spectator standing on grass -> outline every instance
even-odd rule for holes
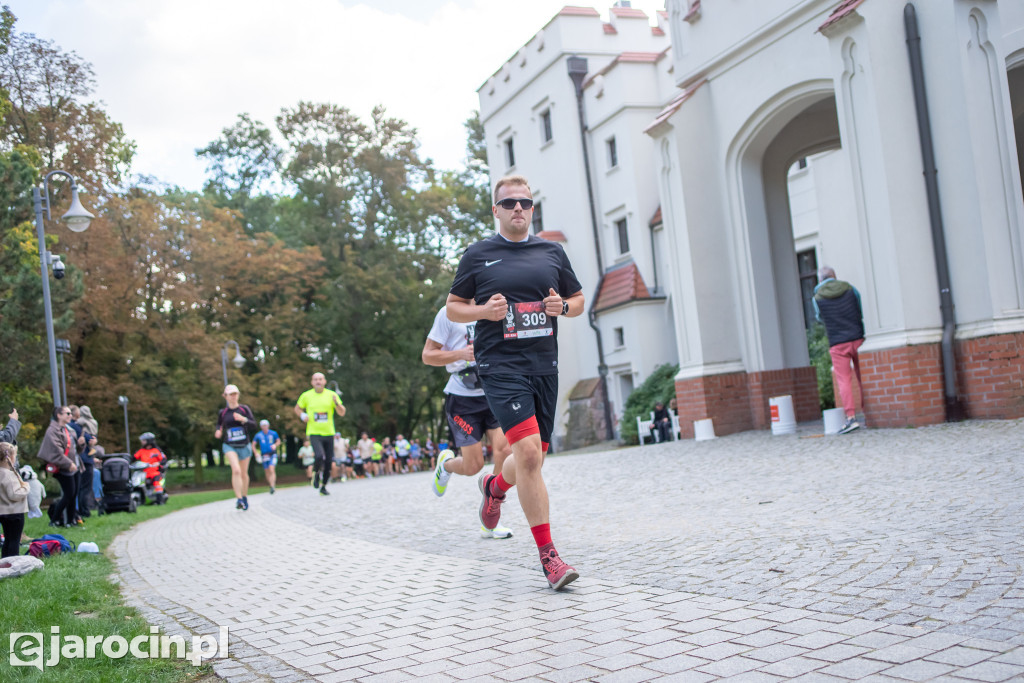
[[[854,431],[861,426],[856,418],[856,410],[852,382],[854,374],[857,379],[858,388],[863,392],[858,351],[864,340],[865,335],[860,294],[854,286],[847,282],[836,279],[835,271],[831,267],[825,266],[819,270],[819,283],[814,291],[813,304],[817,320],[824,324],[829,344],[829,350],[835,375],[835,382],[846,417],[845,423],[838,433],[844,434]]]
[[[80,421],[80,408],[75,405],[68,405],[72,413],[72,419],[68,426],[75,432],[75,442],[80,464],[80,468],[76,476],[76,485],[78,493],[77,509],[80,517],[85,518],[90,517],[91,513],[86,499],[91,497],[91,485],[93,477],[94,459],[88,454],[89,446],[88,439],[89,435]]]
[[[4,540],[0,557],[18,556],[26,514],[28,510],[28,501],[29,485],[21,479],[16,468],[17,448],[9,442],[0,442],[0,527],[3,531]]]
[[[49,515],[51,520],[50,525],[55,527],[72,526],[82,521],[77,512],[77,473],[79,469],[74,433],[68,425],[71,420],[71,410],[66,406],[57,406],[53,411],[51,421],[42,439],[37,457],[47,465],[47,469],[56,479],[61,488],[61,498],[50,506]]]

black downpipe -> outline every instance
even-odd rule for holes
[[[955,318],[946,245],[937,178],[937,173],[926,93],[919,32],[914,4],[909,2],[904,9],[905,28],[922,155],[936,271],[938,280],[943,331],[941,345],[944,387],[946,421],[964,420],[965,414],[957,393],[956,363],[954,350]]]
[[[660,295],[660,290],[658,278],[657,257],[657,253],[655,241],[655,225],[649,225],[650,236],[651,244],[652,264],[654,287],[654,292],[659,293]]]
[[[578,116],[589,205],[599,277],[587,314],[590,327],[594,330],[599,358],[599,374],[603,399],[603,412],[606,426],[605,439],[611,441],[614,437],[607,378],[608,368],[605,359],[602,336],[596,321],[596,314],[594,309],[603,279],[603,262],[590,167],[587,142],[583,98],[583,81],[587,73],[587,59],[573,55],[567,59],[568,73],[575,87]]]

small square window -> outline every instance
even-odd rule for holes
[[[614,336],[615,348],[621,348],[625,346],[624,337],[624,328],[620,327],[616,327],[614,330]]]
[[[615,221],[615,227],[618,240],[619,250],[619,254],[625,254],[629,252],[629,244],[627,224],[627,220],[624,218]]]
[[[514,142],[512,137],[508,137],[503,143],[505,152],[507,168],[511,168],[515,166]]]
[[[540,117],[541,129],[541,136],[542,142],[547,142],[551,141],[553,137],[551,115],[550,109],[543,111]]]
[[[543,230],[543,216],[541,202],[535,200],[532,221],[532,230],[535,235]]]
[[[606,140],[607,160],[609,169],[614,168],[618,166],[617,148],[615,136]]]

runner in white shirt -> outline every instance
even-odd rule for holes
[[[482,439],[486,433],[494,453],[492,473],[497,474],[511,450],[497,420],[492,413],[479,382],[472,345],[474,324],[458,323],[448,319],[443,306],[436,315],[422,352],[422,360],[426,365],[444,367],[451,373],[445,389],[445,411],[453,437],[453,445],[461,450],[459,456],[446,449],[438,455],[433,478],[433,490],[437,496],[443,496],[452,473],[474,477],[484,466]],[[481,536],[485,538],[509,538],[512,534],[510,529],[500,526],[490,529],[481,526]]]

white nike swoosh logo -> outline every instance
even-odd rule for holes
[[[497,259],[499,260],[491,261],[485,261],[485,267],[488,267],[495,264],[499,262],[503,259]]]

